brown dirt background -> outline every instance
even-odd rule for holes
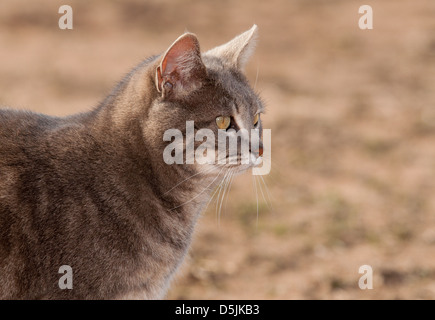
[[[272,128],[272,173],[265,178],[274,205],[271,211],[259,193],[259,221],[252,179],[249,175],[239,177],[234,182],[219,226],[214,203],[203,216],[197,228],[192,248],[168,295],[169,299],[429,299],[435,298],[435,33],[435,1],[389,0],[364,2],[351,0],[187,1],[59,1],[1,0],[0,8],[0,104],[55,115],[65,115],[88,110],[102,99],[125,73],[143,58],[163,51],[186,29],[197,34],[204,50],[226,42],[255,23],[261,28],[258,48],[247,69],[248,78],[254,83],[258,72],[257,89],[266,101],[268,110],[263,119],[266,128]],[[74,29],[70,31],[58,29],[58,7],[63,4],[70,4],[74,11]],[[374,31],[358,29],[358,7],[365,4],[372,5],[374,12]],[[365,264],[372,265],[374,273],[374,289],[362,291],[358,288],[359,267]]]

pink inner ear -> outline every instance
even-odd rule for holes
[[[173,85],[180,81],[184,86],[189,86],[189,82],[194,80],[199,75],[198,72],[204,69],[200,56],[199,44],[196,38],[193,34],[185,34],[178,39],[170,48],[166,53],[161,63],[161,68],[157,68],[158,87],[161,89],[164,82],[169,82]]]
[[[190,37],[184,37],[174,44],[166,55],[164,59],[162,64],[163,74],[172,73],[177,68],[177,64],[178,60],[184,56],[195,55],[197,51],[195,44]]]

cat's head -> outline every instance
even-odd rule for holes
[[[243,70],[255,48],[258,26],[254,25],[251,29],[243,33],[227,43],[201,54],[198,38],[193,33],[184,33],[155,62],[153,67],[156,96],[149,111],[149,116],[154,123],[159,123],[158,129],[152,133],[160,139],[170,161],[178,163],[175,159],[182,152],[182,163],[189,163],[192,147],[196,165],[213,166],[217,168],[233,168],[240,172],[259,164],[261,160],[262,150],[261,135],[262,129],[261,114],[264,110],[263,103],[249,83],[243,72]],[[220,136],[234,137],[241,128],[244,132],[237,137],[238,144],[236,152],[230,152],[230,144],[228,140],[226,153],[219,153]],[[189,125],[197,136],[190,146],[188,139]],[[202,161],[196,161],[197,151],[202,144],[203,157]],[[184,140],[181,140],[177,131],[181,132]],[[248,144],[247,149],[243,149],[243,143]],[[226,157],[226,163],[221,162]],[[203,163],[205,158],[207,163]]]

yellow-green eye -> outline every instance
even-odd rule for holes
[[[216,123],[219,129],[226,129],[230,126],[231,120],[231,118],[226,116],[218,116],[216,119]]]
[[[256,126],[259,120],[259,114],[256,114],[254,117],[254,123],[253,121],[254,126]]]

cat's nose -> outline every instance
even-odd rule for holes
[[[252,147],[250,148],[250,152],[254,153],[257,156],[261,157],[263,154],[263,146],[262,141],[260,141],[258,147]]]

